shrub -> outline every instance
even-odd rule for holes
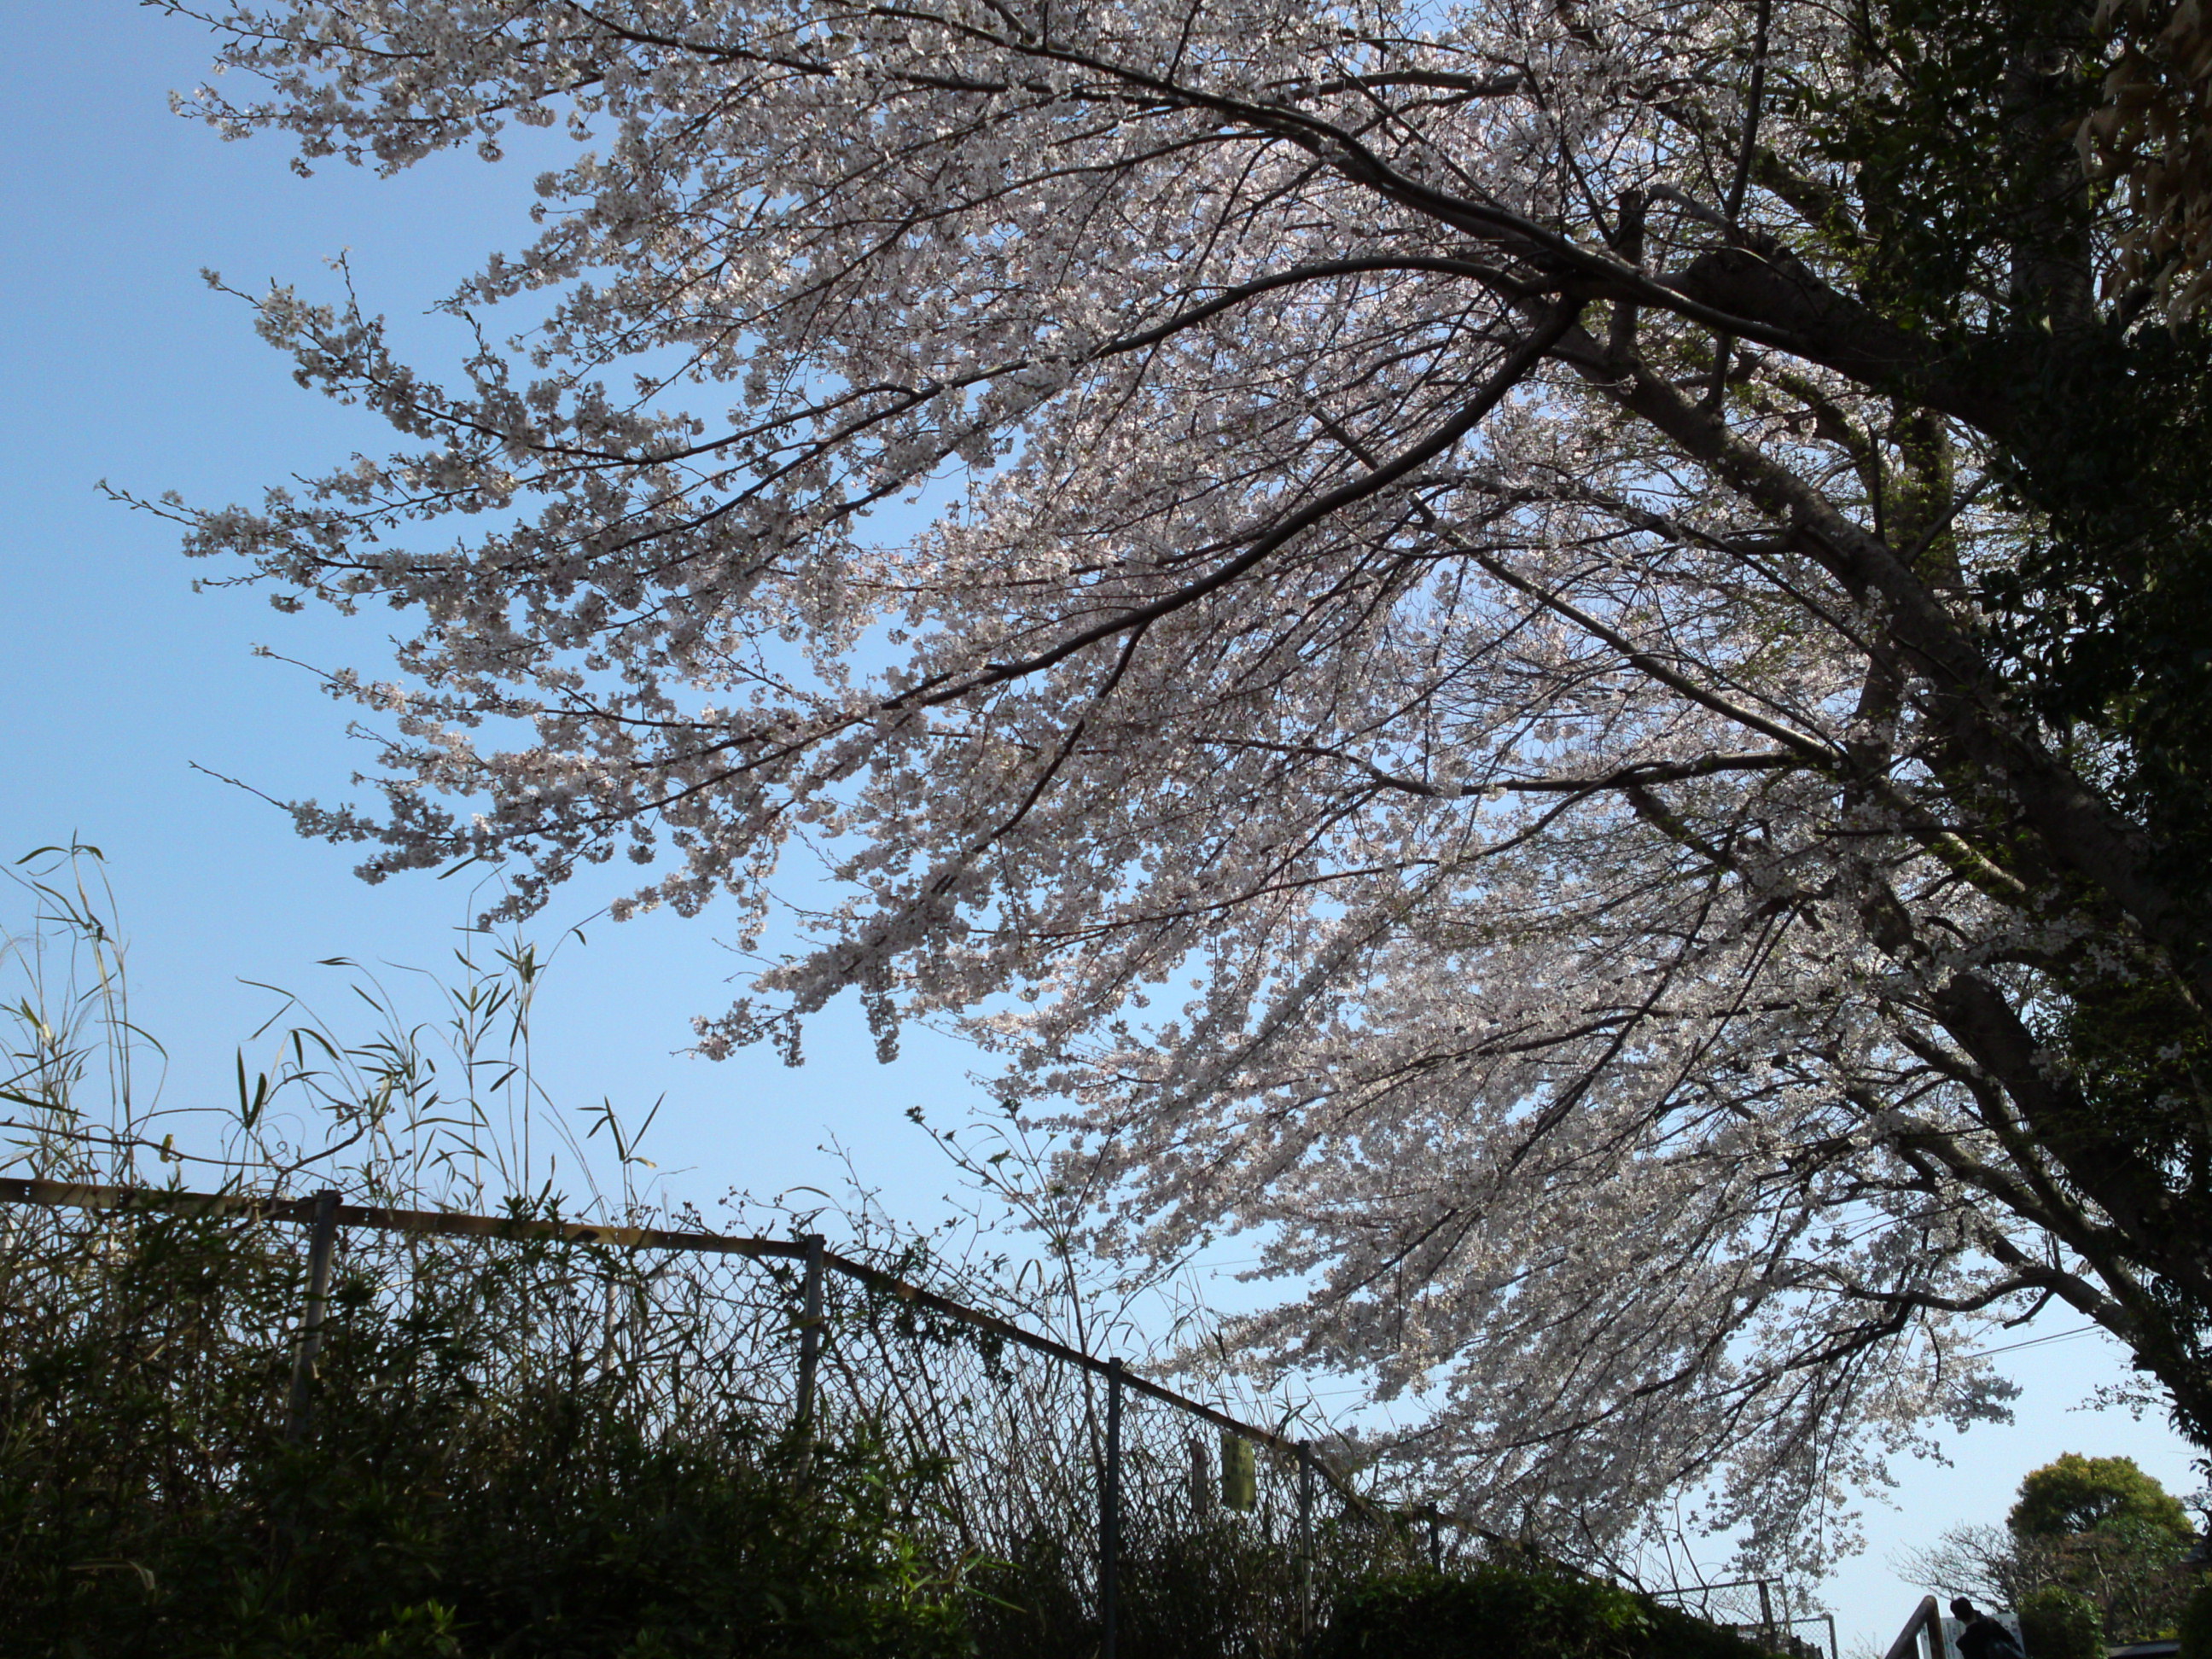
[[[2096,1607],[2086,1595],[2059,1585],[2046,1585],[2021,1597],[2018,1608],[2022,1639],[2028,1659],[2102,1659],[2103,1638]]]
[[[937,1471],[894,1455],[861,1423],[809,1449],[738,1401],[678,1417],[619,1368],[509,1346],[494,1315],[517,1304],[547,1320],[580,1295],[545,1263],[510,1249],[475,1271],[424,1272],[402,1300],[353,1275],[340,1285],[310,1437],[293,1445],[278,1431],[288,1375],[281,1328],[299,1292],[297,1251],[240,1222],[149,1213],[48,1231],[50,1247],[0,1252],[0,1309],[9,1340],[0,1403],[0,1650],[25,1656],[249,1659],[295,1654],[519,1659],[586,1654],[631,1659],[741,1654],[768,1659],[948,1659],[968,1651],[957,1583],[921,1558],[912,1536]]]
[[[1733,1633],[1636,1594],[1559,1570],[1491,1564],[1464,1573],[1415,1572],[1371,1581],[1348,1592],[1337,1602],[1324,1650],[1330,1659],[1764,1659],[1763,1650]]]
[[[2179,1621],[2179,1651],[2177,1659],[2212,1659],[2212,1582],[2200,1584],[2187,1601]]]

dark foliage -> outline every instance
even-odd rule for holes
[[[2178,1632],[2179,1642],[2178,1659],[2212,1659],[2212,1583],[2205,1583],[2197,1589],[2186,1605],[2179,1623]]]
[[[2062,1586],[2048,1584],[2021,1597],[2017,1609],[2023,1645],[2030,1659],[2101,1659],[2104,1644],[2097,1607],[2087,1596]]]
[[[927,1656],[968,1653],[955,1578],[917,1554],[911,1521],[935,1479],[860,1432],[804,1453],[785,1431],[738,1409],[670,1421],[613,1369],[577,1362],[567,1378],[482,1351],[485,1307],[501,1297],[557,1293],[523,1252],[422,1283],[400,1303],[358,1276],[343,1281],[307,1437],[295,1446],[283,1437],[284,1317],[301,1291],[297,1257],[264,1228],[147,1214],[106,1229],[106,1247],[64,1273],[14,1272],[0,1393],[0,1649],[27,1656],[480,1655],[527,1659],[697,1655]]]
[[[1733,1633],[1642,1595],[1560,1570],[1492,1563],[1465,1572],[1421,1571],[1378,1579],[1350,1590],[1338,1602],[1323,1650],[1328,1659],[1766,1659],[1764,1650]]]
[[[450,1659],[1081,1659],[1098,1648],[1097,1563],[1087,1462],[1036,1460],[1086,1444],[1082,1393],[1055,1389],[918,1331],[907,1308],[848,1307],[828,1344],[828,1367],[864,1407],[839,1406],[812,1444],[791,1432],[787,1286],[763,1272],[756,1295],[714,1325],[677,1282],[684,1265],[649,1268],[599,1246],[362,1235],[342,1257],[303,1434],[285,1432],[292,1346],[305,1285],[301,1234],[234,1214],[211,1218],[149,1207],[106,1214],[0,1209],[0,1650],[31,1659],[421,1656]],[[1298,1650],[1302,1595],[1296,1527],[1284,1511],[1231,1514],[1187,1478],[1154,1480],[1163,1448],[1134,1437],[1127,1452],[1119,1646],[1126,1659],[1269,1659]],[[1411,1549],[1387,1522],[1348,1522],[1333,1510],[1316,1518],[1309,1607]],[[1004,1445],[977,1443],[978,1427],[1002,1419],[1017,1426]],[[970,1412],[979,1390],[1004,1409]]]

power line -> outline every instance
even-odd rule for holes
[[[2100,1330],[2101,1327],[2093,1323],[2063,1331],[2047,1334],[2014,1343],[1970,1352],[1961,1358],[1984,1357],[2033,1347],[2069,1340]]]

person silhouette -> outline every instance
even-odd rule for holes
[[[1960,1659],[2027,1659],[2021,1645],[2008,1628],[1994,1619],[1978,1612],[1966,1597],[1958,1596],[1950,1602],[1951,1612],[1963,1626],[1955,1640]]]

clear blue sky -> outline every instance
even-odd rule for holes
[[[75,836],[104,848],[121,894],[143,1021],[173,1053],[168,1104],[229,1094],[232,1048],[270,1004],[240,980],[276,982],[340,1006],[338,975],[311,964],[331,955],[424,965],[441,963],[470,908],[462,883],[405,878],[371,889],[351,878],[347,851],[300,840],[270,805],[191,769],[193,763],[279,797],[342,798],[364,753],[304,672],[251,654],[257,643],[319,665],[380,663],[386,629],[377,617],[281,617],[257,592],[191,592],[192,578],[223,574],[179,557],[173,526],[103,499],[94,483],[220,504],[388,440],[380,423],[299,390],[285,362],[252,335],[246,307],[203,284],[203,267],[250,292],[274,277],[327,297],[336,283],[325,261],[347,252],[366,298],[428,353],[448,352],[457,325],[422,313],[499,234],[520,234],[530,172],[452,157],[391,181],[337,166],[301,180],[280,142],[233,143],[169,114],[166,95],[203,77],[210,52],[198,27],[112,0],[4,9],[19,92],[5,110],[11,234],[0,252],[0,590],[10,624],[0,677],[10,787],[0,799],[0,855]],[[695,1199],[828,1178],[835,1166],[813,1151],[829,1135],[858,1149],[864,1174],[908,1208],[927,1206],[947,1171],[902,1115],[912,1104],[950,1118],[975,1099],[965,1051],[914,1032],[897,1066],[878,1066],[849,1006],[825,1018],[799,1073],[760,1050],[717,1066],[683,1057],[691,1015],[726,1006],[734,964],[714,927],[661,917],[589,930],[586,949],[566,948],[540,1023],[547,1077],[562,1097],[584,1105],[607,1096],[630,1113],[668,1095],[649,1152],[693,1170],[675,1189]],[[558,901],[541,933],[594,912],[617,889],[587,882]]]
[[[419,313],[494,241],[520,240],[528,172],[453,157],[391,181],[335,167],[301,181],[277,142],[229,144],[168,114],[165,95],[201,78],[208,48],[193,27],[112,0],[51,7],[15,0],[0,15],[16,90],[0,110],[9,236],[0,248],[0,611],[9,623],[0,664],[0,720],[11,786],[0,797],[0,854],[77,836],[108,852],[133,937],[141,1016],[173,1050],[172,1102],[228,1094],[232,1048],[268,1006],[242,980],[339,988],[315,959],[337,955],[428,965],[441,958],[468,907],[456,885],[417,878],[368,889],[350,878],[346,852],[298,840],[276,810],[189,769],[193,762],[279,795],[339,796],[357,757],[340,710],[295,671],[252,656],[256,642],[313,662],[377,664],[383,636],[375,618],[280,617],[255,593],[194,594],[171,527],[102,500],[94,481],[217,502],[383,441],[374,425],[299,391],[235,303],[200,283],[204,266],[249,289],[273,277],[327,292],[326,258],[348,250],[366,301],[434,348],[440,326]],[[687,1198],[835,1180],[835,1164],[814,1149],[835,1135],[896,1210],[931,1215],[951,1174],[902,1115],[915,1103],[948,1121],[975,1103],[968,1054],[927,1033],[912,1033],[898,1065],[878,1066],[854,1009],[841,1007],[809,1034],[810,1064],[793,1073],[758,1052],[716,1066],[683,1058],[690,1014],[722,1006],[732,968],[713,924],[660,916],[592,931],[553,979],[544,1021],[548,1081],[574,1103],[669,1102],[653,1146]],[[2092,1335],[2008,1355],[2027,1392],[2013,1427],[1978,1430],[1948,1449],[1957,1465],[1907,1467],[1893,1508],[1870,1507],[1871,1550],[1829,1587],[1850,1644],[1885,1645],[1918,1592],[1885,1571],[1885,1557],[1961,1520],[1996,1521],[2021,1473],[2066,1449],[2132,1455],[2179,1492],[2196,1488],[2184,1448],[2160,1425],[2069,1409],[2118,1371],[2110,1346]],[[599,890],[564,899],[555,920],[579,921],[610,895]],[[2025,1336],[2078,1324],[2055,1313]]]

